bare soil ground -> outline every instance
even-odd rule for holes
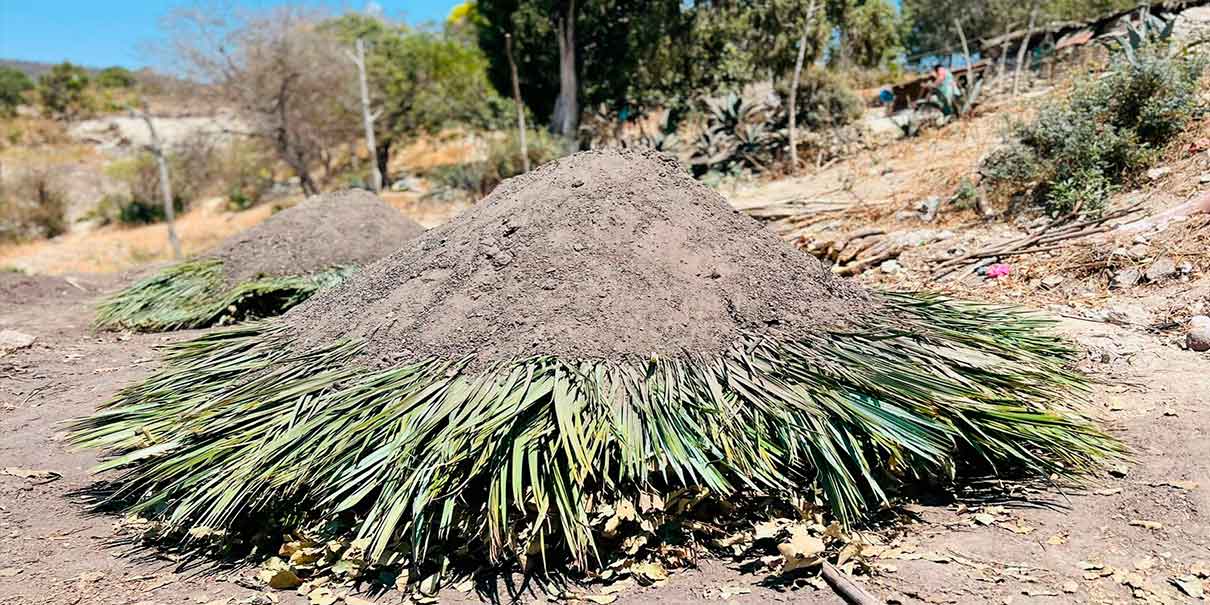
[[[1096,402],[1135,455],[1138,462],[1085,491],[1020,490],[1000,504],[974,500],[911,507],[920,517],[877,563],[879,573],[858,580],[888,601],[906,603],[1121,603],[1134,597],[1155,602],[1181,602],[1183,594],[1168,580],[1193,574],[1210,556],[1210,416],[1201,412],[1210,391],[1210,357],[1185,351],[1144,330],[1097,321],[1070,321],[1061,327],[1091,352],[1085,367],[1104,382],[1096,390]],[[159,335],[92,333],[91,306],[99,295],[118,286],[118,278],[83,275],[34,278],[0,273],[0,329],[16,329],[38,338],[32,346],[0,358],[0,481],[0,604],[95,604],[265,602],[260,590],[240,580],[251,572],[227,571],[201,576],[196,568],[174,572],[174,562],[160,553],[134,553],[114,544],[116,518],[88,514],[75,491],[92,484],[93,453],[70,451],[62,441],[61,422],[87,413],[121,387],[147,375],[156,364],[155,346],[194,335],[188,332]],[[620,594],[619,603],[793,602],[798,603],[840,603],[830,590],[769,584],[765,576],[744,573],[728,561],[706,561],[696,570],[677,573],[663,585]],[[304,601],[290,592],[273,594],[284,603]],[[22,469],[56,473],[25,478]],[[450,595],[456,601],[475,601],[474,595]],[[399,598],[389,593],[375,601],[394,602]]]
[[[799,242],[875,226],[891,233],[909,230],[951,231],[944,240],[909,247],[897,259],[903,270],[892,274],[874,268],[856,277],[867,286],[942,289],[973,299],[1011,301],[1066,316],[1059,328],[1089,352],[1081,366],[1099,380],[1092,398],[1112,428],[1129,446],[1136,460],[1081,491],[1048,486],[1002,489],[997,500],[980,491],[909,506],[916,520],[886,535],[888,544],[872,561],[877,573],[856,579],[888,603],[979,603],[1004,604],[1193,602],[1210,571],[1210,417],[1201,410],[1210,400],[1210,354],[1182,350],[1180,325],[1194,310],[1210,308],[1210,262],[1206,216],[1189,220],[1161,234],[1076,240],[1061,250],[1013,258],[1011,274],[1001,279],[974,278],[936,282],[928,270],[935,260],[1021,234],[1028,220],[981,222],[971,209],[945,205],[931,224],[903,215],[928,195],[950,196],[996,139],[1003,118],[990,114],[827,166],[812,175],[744,186],[724,193],[741,209],[789,198],[821,201],[823,206],[851,206],[812,225]],[[163,247],[162,228],[150,227],[144,236],[114,231],[102,239],[72,238],[20,249],[22,264],[65,277],[27,277],[0,271],[0,330],[12,329],[38,337],[33,346],[0,357],[0,604],[77,604],[120,605],[307,602],[291,592],[268,592],[247,581],[250,570],[223,570],[206,576],[194,567],[179,571],[163,552],[132,553],[114,543],[118,518],[89,515],[75,491],[91,485],[92,452],[71,452],[62,441],[62,421],[88,413],[122,387],[148,375],[157,364],[155,346],[195,335],[196,331],[159,335],[95,333],[89,329],[94,301],[124,284],[116,274],[74,273],[132,267],[148,259],[122,251],[120,262],[95,258],[100,250],[127,250],[139,238]],[[731,561],[708,560],[657,585],[619,593],[617,603],[842,603],[831,591],[801,584],[780,585]],[[1210,188],[1200,177],[1210,171],[1210,151],[1190,151],[1181,141],[1164,164],[1170,171],[1115,199],[1115,207],[1142,198],[1147,209],[1155,212]],[[194,240],[199,247],[263,219],[243,213],[223,217],[198,214]],[[1126,287],[1114,285],[1113,276],[1125,269],[1144,270],[1164,256],[1191,266],[1178,277]],[[459,209],[435,206],[420,222],[430,227]],[[389,202],[408,211],[419,207],[414,195],[402,194]],[[1186,134],[1190,142],[1210,136],[1210,120]],[[476,595],[446,592],[442,602],[477,602]],[[398,592],[371,598],[378,603],[399,602]],[[26,477],[22,469],[54,472]]]

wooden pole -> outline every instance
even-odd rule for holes
[[[1018,51],[1017,60],[1013,81],[1012,94],[1014,97],[1018,95],[1019,89],[1020,77],[1029,43],[1036,23],[1036,19],[1039,8],[1038,0],[1035,0],[1032,5],[1029,22],[1026,35],[1022,42]]]
[[[966,71],[966,83],[963,91],[965,98],[964,103],[957,108],[960,114],[962,107],[971,107],[970,96],[974,87],[974,73],[968,44],[960,20],[955,17],[954,21],[961,43],[964,56],[964,64]]]
[[[519,141],[523,172],[528,172],[530,168],[527,147],[527,138],[524,110],[520,93],[518,73],[512,50],[512,39],[511,34],[505,33],[506,53],[510,69],[514,102],[517,110],[517,119],[519,135]]]
[[[173,203],[167,163],[163,148],[149,111],[147,103],[142,101],[142,112],[137,112],[147,125],[150,135],[150,144],[145,147],[157,159],[159,176],[159,185],[167,229],[169,242],[173,252],[173,258],[179,261],[182,257],[181,246],[174,227],[175,211]]]
[[[374,129],[373,125],[376,117],[371,111],[366,69],[365,52],[363,39],[357,38],[355,45],[356,53],[346,53],[357,68],[366,145],[371,165],[371,188],[376,193],[380,193],[383,186],[383,176],[379,168],[377,160],[377,152]]]
[[[806,21],[803,27],[803,32],[799,40],[796,61],[788,100],[789,122],[788,136],[791,160],[791,173],[797,172],[798,166],[798,158],[796,140],[796,100],[805,54],[806,41],[815,9],[816,0],[812,0],[807,11]]]

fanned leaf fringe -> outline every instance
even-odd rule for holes
[[[97,328],[128,329],[153,332],[206,327],[278,315],[307,299],[317,290],[335,285],[353,273],[353,268],[336,267],[320,273],[299,276],[265,277],[232,286],[226,284],[221,259],[202,259],[179,263],[142,280],[110,297],[99,305],[95,324]]]
[[[644,492],[699,485],[724,496],[740,492],[819,496],[848,524],[882,504],[905,482],[952,477],[959,462],[979,458],[1005,472],[1076,477],[1123,453],[1120,445],[1095,427],[1082,411],[1086,380],[1066,368],[1075,353],[1043,329],[1047,322],[1004,308],[970,305],[919,295],[883,294],[887,316],[870,318],[846,333],[798,334],[791,340],[749,339],[725,354],[581,361],[539,356],[468,371],[468,360],[425,359],[383,370],[367,370],[353,364],[364,342],[346,341],[298,354],[281,323],[248,324],[171,346],[161,372],[124,391],[94,416],[74,423],[72,442],[115,453],[100,469],[123,469],[113,502],[182,531],[197,527],[226,530],[271,517],[284,527],[349,522],[375,561],[397,552],[417,562],[442,545],[479,545],[501,560],[513,552],[558,550],[588,568],[596,561],[587,516],[595,505]]]

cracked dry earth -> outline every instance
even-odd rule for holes
[[[972,501],[910,506],[917,519],[873,564],[880,572],[857,580],[890,603],[1071,603],[1192,602],[1210,557],[1210,413],[1210,358],[1165,344],[1154,336],[1105,323],[1065,322],[1061,328],[1091,352],[1085,367],[1104,383],[1096,387],[1096,400],[1134,454],[1135,462],[1080,493],[1042,489],[1017,492],[1020,497],[991,505]],[[195,334],[135,335],[93,332],[89,326],[94,300],[119,284],[114,277],[22,278],[0,274],[0,330],[13,329],[37,337],[33,346],[0,357],[0,467],[52,471],[59,475],[23,477],[0,471],[0,605],[51,604],[148,605],[272,602],[249,583],[235,581],[251,572],[225,571],[217,574],[175,573],[173,562],[153,552],[134,555],[114,544],[116,518],[89,515],[72,492],[91,483],[92,452],[71,452],[62,439],[62,421],[87,413],[123,386],[149,374],[156,365],[154,347]],[[732,562],[704,561],[698,569],[676,573],[662,585],[622,592],[617,603],[842,603],[826,589],[767,586],[764,577],[740,572]],[[306,602],[292,592],[276,592],[272,597],[282,603]],[[378,603],[399,602],[398,592],[366,598]],[[455,594],[452,602],[475,601],[473,595]],[[522,600],[543,601],[536,594]]]

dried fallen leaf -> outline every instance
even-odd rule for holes
[[[668,573],[661,564],[653,562],[635,564],[629,568],[631,572],[639,583],[646,586],[668,578]]]
[[[825,550],[825,546],[822,540],[810,534],[809,528],[799,525],[790,529],[790,540],[778,544],[778,550],[784,559],[781,573],[787,573],[799,569],[813,566],[820,563],[822,554]]]
[[[1068,538],[1067,534],[1063,533],[1050,536],[1047,540],[1047,544],[1052,545],[1061,545],[1066,543]]]
[[[1078,588],[1078,584],[1073,581],[1066,581],[1061,586],[1062,592],[1070,594],[1077,592]]]
[[[1163,524],[1159,522],[1147,520],[1133,519],[1129,521],[1129,525],[1134,526],[1141,527],[1145,529],[1154,530],[1163,529]]]
[[[1196,481],[1166,481],[1152,484],[1153,487],[1169,487],[1189,491],[1193,491],[1197,489],[1199,485]]]
[[[19,568],[9,567],[7,568],[0,568],[0,577],[13,577],[23,572],[24,570]]]
[[[1146,558],[1135,561],[1134,564],[1135,569],[1142,570],[1147,570],[1152,568],[1155,564],[1155,559],[1151,557],[1146,557]]]
[[[15,467],[5,467],[0,473],[25,479],[33,479],[41,481],[52,481],[61,478],[61,474],[56,471]]]
[[[566,595],[566,600],[571,601],[583,601],[603,605],[607,605],[617,600],[617,594],[593,594],[583,593],[581,594],[570,594]]]
[[[333,605],[342,598],[337,596],[330,588],[322,587],[312,591],[307,595],[308,599],[312,605]]]
[[[1192,598],[1197,599],[1202,599],[1205,595],[1204,587],[1200,579],[1194,576],[1190,575],[1175,578],[1171,578],[1171,582],[1182,592]]]
[[[280,590],[286,590],[298,588],[302,583],[301,579],[290,569],[263,569],[258,574],[259,579],[272,588]]]
[[[1117,494],[1122,493],[1123,490],[1120,488],[1108,488],[1094,491],[1094,494],[1104,496],[1116,495]]]
[[[990,525],[994,524],[996,519],[994,515],[984,512],[982,513],[978,513],[974,515],[975,522],[981,525]]]

